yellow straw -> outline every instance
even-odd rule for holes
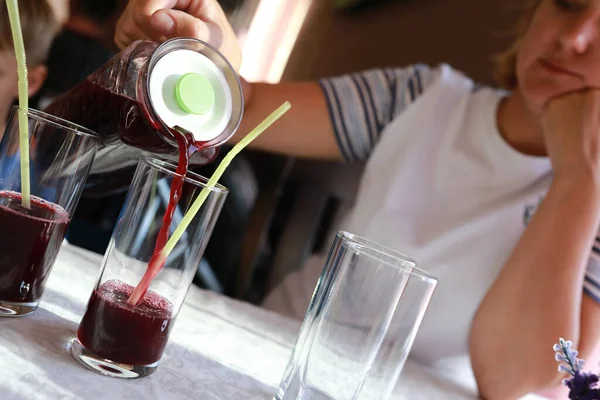
[[[289,102],[286,102],[276,110],[255,128],[229,151],[222,161],[192,205],[166,244],[161,252],[160,260],[161,264],[166,259],[193,219],[209,195],[211,190],[215,186],[234,157],[238,154],[249,144],[254,140],[289,110],[291,106]]]
[[[231,149],[221,162],[184,217],[156,259],[153,256],[146,272],[128,299],[128,303],[135,306],[145,293],[154,277],[158,272],[169,255],[207,198],[211,190],[215,186],[227,167],[236,155],[255,139],[291,108],[290,102],[286,102],[276,110]]]
[[[27,113],[28,111],[28,83],[25,50],[21,27],[20,19],[17,0],[6,0],[13,40],[16,59],[17,61],[19,107],[18,114],[20,141],[21,192],[22,192],[22,206],[28,209],[30,208],[30,181],[29,148],[28,121]]]

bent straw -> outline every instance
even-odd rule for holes
[[[162,267],[165,261],[207,198],[212,188],[214,188],[233,158],[289,110],[291,106],[289,102],[285,102],[231,149],[221,162],[218,167],[192,205],[158,256],[153,256],[145,273],[141,281],[136,287],[129,298],[128,303],[134,305],[143,297],[152,280]]]

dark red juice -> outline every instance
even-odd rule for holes
[[[179,160],[176,170],[176,174],[173,178],[171,185],[169,202],[163,220],[163,224],[157,237],[154,255],[161,251],[168,239],[169,228],[179,199],[181,196],[184,180],[188,170],[189,158],[188,154],[186,150],[189,146],[189,142],[185,136],[175,132],[175,137],[177,141],[179,150]]]
[[[175,175],[172,181],[170,191],[170,198],[163,218],[163,222],[157,237],[154,251],[152,257],[149,262],[147,270],[135,290],[133,295],[130,299],[130,304],[135,304],[143,297],[151,282],[163,266],[164,262],[159,256],[168,240],[169,230],[175,210],[183,188],[184,178],[187,173],[189,160],[187,152],[185,150],[188,146],[188,142],[185,136],[180,134],[175,133],[179,148],[179,160]]]
[[[21,194],[10,191],[0,191],[0,300],[14,302],[22,302],[26,303],[38,301],[43,293],[47,278],[54,263],[70,221],[68,213],[59,206],[31,195],[31,209],[27,209],[21,206]]]
[[[77,333],[78,340],[89,350],[101,357],[120,363],[134,365],[148,365],[159,361],[166,345],[172,324],[173,310],[171,303],[153,291],[148,291],[135,307],[126,302],[133,291],[133,287],[120,281],[111,280],[102,284],[93,292]]]

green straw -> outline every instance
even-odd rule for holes
[[[254,140],[291,108],[290,102],[285,102],[231,149],[221,162],[216,170],[183,218],[161,252],[161,261],[165,260],[171,252],[209,195],[211,190],[215,186],[234,157],[238,154],[249,144]]]
[[[21,27],[18,5],[17,0],[6,0],[17,63],[18,79],[18,87],[19,107],[18,114],[20,141],[21,192],[22,192],[22,206],[28,209],[30,208],[30,178],[28,120],[27,114],[28,110],[28,82],[25,50]]]
[[[154,277],[161,268],[170,253],[208,197],[211,191],[215,186],[227,167],[236,155],[241,152],[244,148],[261,134],[291,108],[290,102],[286,102],[270,115],[229,151],[191,206],[174,232],[156,259],[152,258],[145,274],[128,299],[128,303],[134,305],[142,298]]]

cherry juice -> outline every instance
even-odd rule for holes
[[[118,281],[113,280],[103,283],[93,293],[88,304],[87,309],[77,332],[77,337],[83,346],[97,355],[115,362],[132,365],[149,365],[159,361],[167,343],[172,323],[173,311],[171,303],[153,291],[148,291],[139,303],[131,306],[127,301],[134,289],[131,285]]]
[[[31,195],[31,209],[24,208],[21,204],[21,193],[9,191],[0,191],[0,300],[21,303],[37,302],[43,294],[46,282],[59,250],[70,221],[68,213],[59,206]]]

